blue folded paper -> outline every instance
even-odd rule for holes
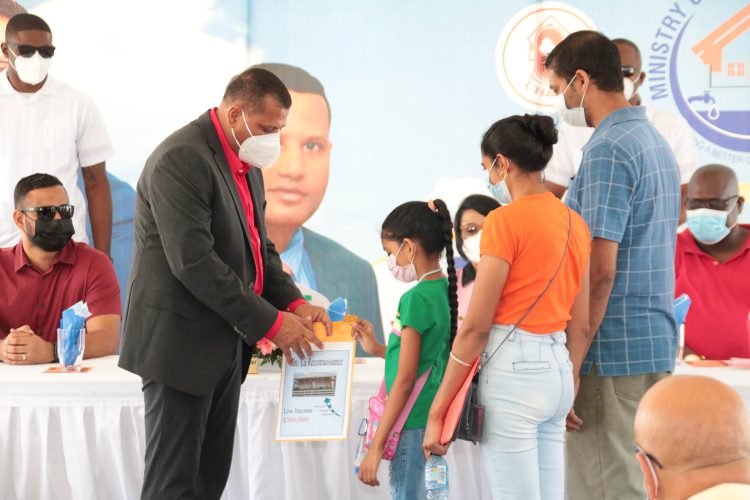
[[[674,306],[674,312],[676,320],[678,325],[684,324],[691,304],[691,299],[687,294],[683,294],[675,299]]]
[[[91,315],[85,302],[80,301],[62,312],[60,327],[63,333],[62,338],[58,339],[58,343],[61,343],[61,353],[60,360],[65,367],[75,365],[76,360],[81,353],[80,348],[79,336],[85,327],[85,320]]]
[[[345,316],[347,312],[348,304],[346,299],[342,297],[338,297],[327,307],[327,312],[331,321],[343,321]]]

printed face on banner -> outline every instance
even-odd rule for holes
[[[654,101],[667,97],[670,89],[679,111],[697,133],[718,146],[742,153],[750,153],[750,111],[747,98],[750,92],[750,4],[740,7],[721,5],[721,14],[717,11],[718,5],[707,5],[685,2],[667,13],[656,33],[648,63],[649,82],[648,86]]]
[[[301,227],[315,212],[321,204],[328,184],[331,146],[329,139],[330,120],[327,106],[323,96],[311,93],[300,93],[291,90],[292,103],[285,127],[281,132],[281,154],[271,166],[263,170],[267,202],[266,223],[270,226]]]
[[[567,4],[556,2],[540,2],[520,10],[505,26],[496,44],[495,63],[498,77],[506,92],[523,107],[545,111],[555,111],[555,94],[550,90],[548,76],[544,64],[547,56],[551,50],[571,33],[582,30],[596,30],[595,24],[583,12]]]

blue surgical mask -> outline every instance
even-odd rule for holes
[[[512,202],[512,197],[505,181],[506,176],[496,184],[492,184],[491,180],[488,177],[488,181],[487,185],[488,189],[496,200],[503,205],[508,204]],[[488,171],[488,176],[491,174],[492,169],[495,167],[497,160],[497,156]]]
[[[727,226],[727,218],[732,209],[725,211],[703,208],[687,211],[687,225],[695,239],[706,245],[713,245],[721,241],[728,236],[732,228]]]

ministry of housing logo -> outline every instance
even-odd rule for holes
[[[558,2],[540,2],[529,6],[518,12],[505,26],[497,42],[495,56],[495,64],[498,78],[509,95],[524,107],[543,110],[552,110],[554,106],[554,94],[550,89],[544,62],[550,51],[571,33],[582,30],[595,30],[595,25],[583,12],[567,4]]]
[[[652,44],[648,63],[649,87],[653,101],[668,97],[670,90],[677,108],[695,131],[706,139],[722,147],[744,153],[750,152],[750,4],[717,17],[717,4],[711,4],[711,17],[702,11],[701,0],[683,0],[674,4],[662,19]]]

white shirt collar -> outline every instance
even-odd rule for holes
[[[17,95],[30,102],[36,99],[36,95],[55,95],[59,88],[59,83],[50,75],[48,75],[46,80],[41,89],[34,93],[35,95],[27,98],[21,95],[11,84],[8,78],[8,69],[6,68],[0,75],[0,95]]]

